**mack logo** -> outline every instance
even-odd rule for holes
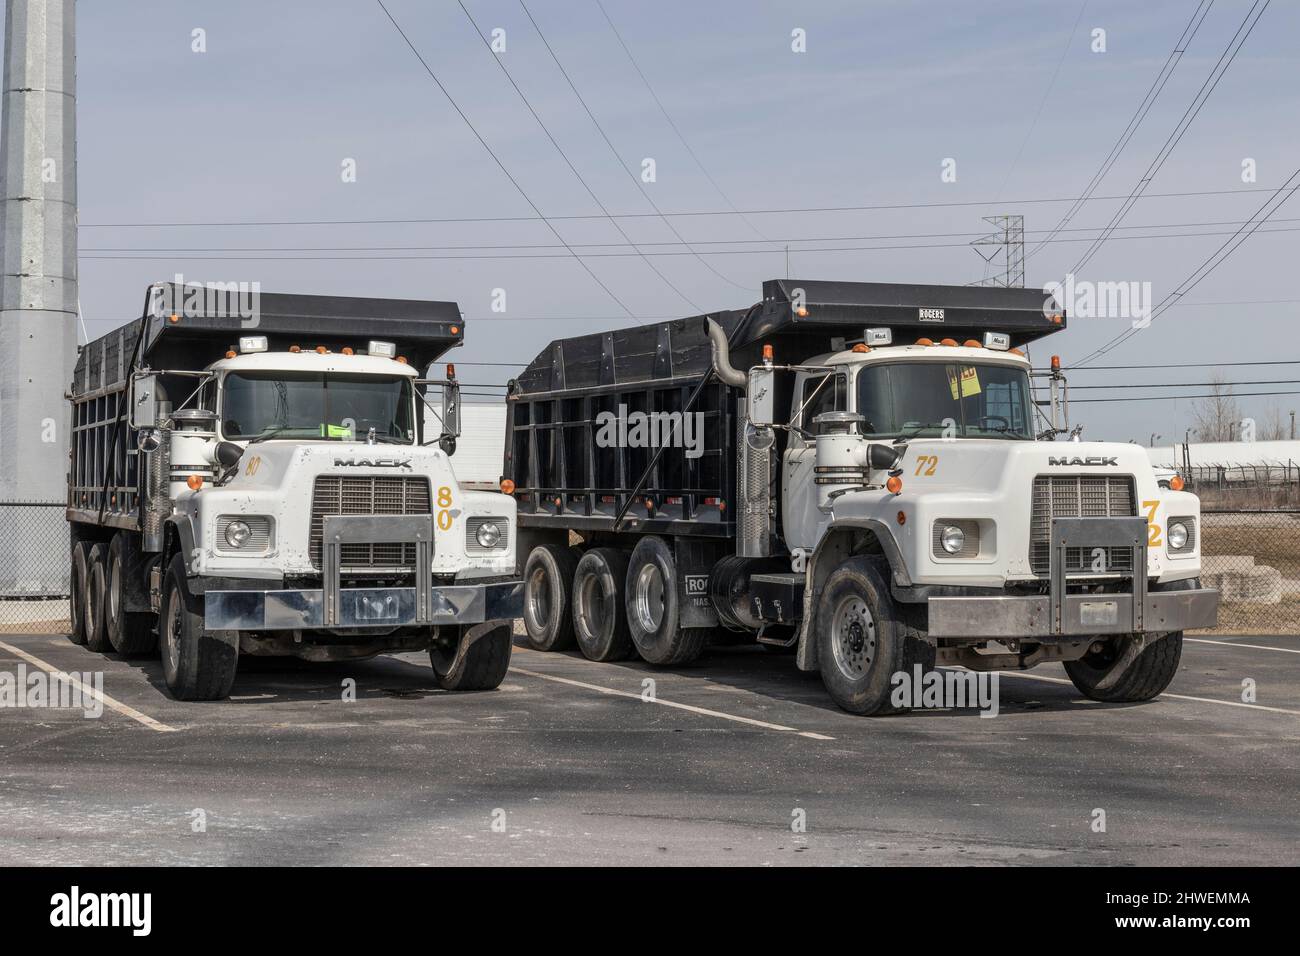
[[[347,459],[335,458],[332,464],[336,467],[364,467],[387,468],[399,468],[412,469],[412,459],[406,458]]]
[[[1049,466],[1070,466],[1087,467],[1118,466],[1117,457],[1102,457],[1098,456],[1083,458],[1079,457],[1069,458],[1049,456],[1048,462]]]

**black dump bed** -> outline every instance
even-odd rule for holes
[[[949,286],[776,279],[764,282],[762,300],[747,310],[726,310],[688,318],[555,340],[510,384],[503,476],[515,482],[521,525],[599,530],[627,529],[631,518],[637,531],[733,535],[738,393],[713,378],[702,384],[713,362],[706,321],[712,319],[728,334],[732,364],[740,370],[759,363],[763,344],[773,344],[777,363],[796,363],[832,350],[834,339],[861,339],[865,328],[890,327],[899,344],[922,338],[980,339],[985,331],[1006,332],[1017,347],[1064,328],[1066,318],[1040,290],[969,286]],[[703,414],[704,448],[693,458],[681,447],[667,447],[657,457],[653,448],[610,447],[598,439],[602,414],[681,412],[695,396],[689,411]]]
[[[83,347],[76,363],[72,390],[74,397],[125,384],[142,327],[146,333],[145,346],[137,364],[155,369],[200,370],[220,358],[245,335],[266,335],[270,351],[284,350],[295,344],[305,349],[323,346],[337,352],[346,345],[361,350],[369,339],[395,342],[399,354],[421,373],[442,354],[464,341],[464,325],[455,302],[268,293],[242,297],[210,295],[211,289],[195,284],[157,283],[148,290],[142,316]],[[256,304],[251,318],[238,308]]]

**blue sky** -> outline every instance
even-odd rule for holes
[[[1028,286],[1061,277],[1087,245],[1066,241],[1033,248],[1069,203],[1015,202],[1079,196],[1122,131],[1196,8],[1196,0],[1169,2],[713,2],[603,2],[669,114],[722,192],[716,191],[659,111],[593,0],[527,0],[528,8],[617,151],[617,161],[558,70],[517,0],[465,0],[482,30],[505,29],[504,63],[587,184],[612,214],[653,213],[630,174],[653,157],[658,179],[644,188],[664,213],[915,204],[922,208],[675,217],[672,226],[698,250],[734,250],[699,261],[654,214],[618,222],[651,255],[665,282],[624,241],[538,126],[455,1],[385,0],[389,10],[533,203],[553,221],[566,243],[583,245],[589,268],[641,320],[751,304],[763,279],[783,275],[788,241],[792,276],[965,284],[985,274],[968,240],[986,229],[982,215],[1023,213],[1029,240]],[[544,221],[268,226],[124,227],[124,223],[531,217],[534,212],[451,107],[374,0],[176,2],[81,0],[78,27],[80,237],[82,310],[92,337],[138,313],[146,283],[168,277],[259,281],[264,290],[455,299],[468,317],[461,379],[502,383],[512,369],[468,362],[527,362],[550,339],[633,322],[563,248],[447,249],[452,246],[558,245]],[[1149,282],[1158,301],[1220,245],[1231,231],[1268,197],[1254,190],[1280,185],[1300,163],[1296,4],[1275,0],[1147,192],[1216,194],[1140,200],[1112,237],[1081,273],[1082,279]],[[1246,244],[1166,315],[1095,365],[1300,359],[1293,337],[1300,302],[1293,291],[1300,199]],[[1151,112],[1095,194],[1127,196],[1198,90],[1250,7],[1250,0],[1217,0]],[[1180,438],[1188,423],[1188,401],[1076,405],[1087,438]],[[1034,355],[1061,354],[1068,365],[1128,326],[1124,319],[1080,319]],[[1215,369],[1076,372],[1071,385],[1208,380]],[[1228,380],[1300,378],[1300,365],[1223,369]],[[1120,203],[1095,199],[1075,217],[1072,227],[1101,227]],[[1300,396],[1241,401],[1248,415],[1300,407]],[[907,244],[914,248],[827,252],[814,249]],[[806,30],[807,53],[791,52],[791,30]],[[507,313],[491,313],[493,289],[506,289]],[[1257,183],[1241,182],[1244,158],[1256,161]],[[941,182],[943,159],[956,159],[956,181]],[[206,31],[206,53],[191,51],[194,29]],[[356,160],[356,182],[341,181],[344,160]],[[1092,52],[1094,29],[1105,29],[1106,52]],[[1088,393],[1126,399],[1137,391]]]

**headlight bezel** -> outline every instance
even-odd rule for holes
[[[1194,553],[1196,548],[1196,516],[1171,516],[1166,523],[1165,536],[1168,553],[1172,555],[1184,556]],[[1184,537],[1181,544],[1175,544],[1173,531],[1174,527],[1182,527]]]
[[[217,552],[225,555],[262,556],[274,549],[275,521],[270,515],[261,514],[255,515],[235,513],[217,515],[213,531],[213,541]],[[247,530],[247,534],[230,534],[233,527],[243,525]]]
[[[986,533],[992,534],[992,524],[985,519],[967,518],[942,518],[933,519],[930,528],[931,557],[939,561],[965,561],[990,557],[987,549],[991,543],[984,540]],[[956,548],[950,547],[954,543],[958,544]]]

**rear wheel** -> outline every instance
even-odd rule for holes
[[[190,606],[185,585],[186,573],[183,558],[176,554],[171,561],[164,582],[162,606],[159,621],[159,632],[164,679],[169,691],[178,700],[218,700],[228,696],[233,685],[238,663],[238,631],[205,631],[203,614]]]
[[[69,638],[75,644],[82,645],[86,644],[85,614],[89,559],[89,542],[77,541],[72,545],[69,596],[70,629]]]
[[[106,583],[107,544],[95,542],[90,548],[87,557],[87,571],[83,596],[83,615],[86,646],[92,651],[103,652],[111,649],[104,616]]]
[[[909,625],[890,594],[886,567],[871,557],[854,557],[832,572],[821,596],[814,624],[822,680],[834,702],[850,713],[869,715],[900,713],[908,709],[891,704],[892,676],[901,671],[911,676],[919,663],[924,671],[934,667],[935,650]]]
[[[678,575],[671,548],[661,538],[650,536],[641,539],[631,555],[626,578],[624,604],[631,638],[639,655],[650,664],[673,665],[692,662],[701,655],[710,632],[710,628],[684,628],[680,626],[680,611],[677,585]]]
[[[1133,636],[1124,636],[1106,641],[1096,650],[1075,661],[1064,662],[1066,672],[1077,689],[1091,699],[1104,702],[1135,702],[1151,700],[1165,690],[1171,682],[1179,665],[1183,640],[1183,632],[1171,632],[1139,648]]]
[[[513,632],[513,622],[489,622],[453,629],[452,639],[444,643],[436,639],[428,652],[438,685],[443,689],[455,691],[490,690],[498,687],[507,673],[511,657]],[[466,641],[472,641],[461,654],[461,644]]]
[[[524,570],[524,621],[530,647],[542,651],[556,651],[571,648],[574,644],[573,624],[570,608],[570,592],[578,560],[577,554],[571,548],[548,544],[535,547],[528,556]]]
[[[137,560],[133,561],[131,543],[120,533],[113,538],[108,554],[106,593],[103,612],[109,641],[116,652],[125,656],[146,654],[155,651],[157,640],[154,630],[155,617],[152,613],[127,611],[125,607],[125,595],[130,575],[142,573]]]
[[[579,647],[584,656],[595,661],[616,661],[635,656],[636,650],[631,637],[624,609],[625,599],[624,595],[629,559],[627,554],[615,548],[594,548],[584,554],[577,566],[573,581],[572,609],[575,635]]]

